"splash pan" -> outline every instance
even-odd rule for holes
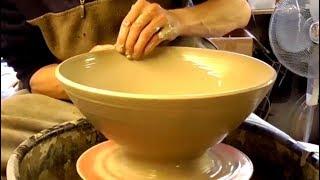
[[[207,151],[203,156],[197,159],[187,162],[156,163],[145,161],[141,161],[134,159],[128,159],[122,154],[121,149],[118,145],[110,141],[108,142],[104,142],[93,147],[88,150],[81,155],[77,162],[77,170],[82,179],[102,180],[105,179],[125,179],[127,178],[140,180],[147,179],[169,180],[192,179],[240,179],[245,180],[250,178],[253,172],[253,165],[247,156],[238,150],[228,145],[220,143],[209,149]],[[193,165],[198,164],[198,167]],[[162,171],[156,171],[160,169]]]

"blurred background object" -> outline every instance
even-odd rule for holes
[[[248,2],[250,5],[252,9],[271,9],[275,7],[276,1],[277,0],[248,0]]]
[[[1,58],[1,100],[2,100],[12,95],[18,90],[18,86],[19,82],[17,78],[16,79],[16,74],[13,68],[9,67],[6,62],[3,61],[3,58]]]

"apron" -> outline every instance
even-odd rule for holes
[[[40,28],[47,45],[52,53],[61,61],[65,60],[73,56],[87,52],[92,49],[95,45],[108,44],[114,44],[116,40],[122,20],[126,16],[135,0],[98,0],[84,4],[83,8],[79,6],[73,8],[59,13],[48,13],[34,19],[27,21],[31,24]],[[160,4],[164,8],[169,9],[179,7],[183,7],[187,5],[187,0],[175,0],[174,4],[172,0],[155,0],[149,2],[155,2]]]

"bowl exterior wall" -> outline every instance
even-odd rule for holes
[[[123,147],[130,153],[149,158],[169,159],[176,158],[192,158],[201,155],[206,149],[215,144],[221,142],[228,133],[238,127],[245,119],[255,109],[265,96],[272,86],[272,84],[247,92],[217,97],[198,99],[159,100],[125,98],[94,94],[90,93],[64,85],[65,90],[73,102],[95,127],[109,139],[113,140]]]

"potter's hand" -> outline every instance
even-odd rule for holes
[[[150,3],[145,0],[136,0],[138,1],[134,4],[129,12],[122,22],[116,44],[116,50],[126,55],[130,59],[139,59],[140,57],[149,53],[158,45],[163,41],[168,40],[174,40],[180,33],[180,24],[178,20],[173,13],[169,11],[164,9],[159,5],[155,3]]]

